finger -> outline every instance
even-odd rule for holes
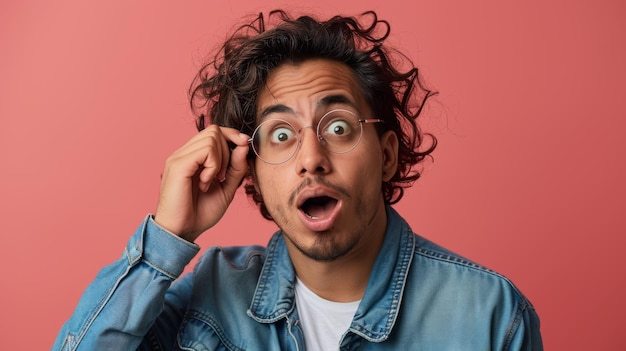
[[[222,164],[224,139],[218,127],[212,126],[192,138],[188,142],[169,157],[166,163],[166,173],[179,179],[184,178],[195,179],[194,184],[202,189],[206,190],[213,180],[222,169]]]
[[[216,181],[223,182],[227,176],[231,154],[231,148],[228,143],[236,147],[240,145],[247,147],[249,137],[235,129],[226,127],[220,127],[213,125],[202,131],[200,136],[196,136],[189,141],[185,148],[188,154],[193,154],[198,153],[198,169],[200,170],[198,177],[200,189],[204,191],[208,190],[212,182]]]
[[[223,136],[218,132],[208,136],[206,141],[200,144],[201,150],[204,154],[204,161],[199,165],[200,173],[198,177],[201,190],[206,191],[214,181],[223,178],[223,174],[229,158],[229,151]]]
[[[221,166],[217,178],[218,181],[222,182],[225,180],[228,167],[230,160],[230,154],[231,152],[227,142],[226,137],[223,133],[220,133],[221,151]]]
[[[238,149],[243,148],[243,150],[237,152],[238,154],[244,152],[243,157],[243,162],[248,151],[248,142],[250,137],[245,134],[240,132],[234,128],[221,127],[220,129],[224,137],[227,142],[226,147],[227,145],[229,151],[228,158],[224,159],[222,165],[223,167],[219,179],[221,182],[225,181],[227,174],[230,174],[233,160],[232,157],[233,157],[232,152]],[[241,160],[237,161],[238,165],[234,168],[241,168],[242,164]],[[242,166],[246,166],[244,161]],[[238,158],[241,159],[241,154]]]
[[[247,157],[249,150],[249,144],[246,143],[242,146],[236,146],[232,151],[230,157],[230,163],[227,174],[226,178],[222,185],[228,193],[234,193],[241,183],[243,179],[246,175],[248,171],[248,166]]]
[[[226,139],[231,142],[238,146],[244,146],[248,144],[248,141],[251,137],[243,133],[236,129],[232,128],[224,127],[220,127],[220,130]]]

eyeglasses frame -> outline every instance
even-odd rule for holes
[[[318,121],[315,125],[302,126],[296,133],[297,143],[291,155],[286,160],[279,162],[269,162],[261,157],[254,146],[254,138],[261,125],[267,121],[272,120],[281,120],[288,124],[295,131],[296,129],[290,122],[280,118],[275,118],[269,119],[258,125],[254,130],[251,137],[248,141],[251,149],[260,160],[271,165],[279,165],[287,162],[293,158],[298,151],[302,143],[302,139],[301,134],[304,129],[309,128],[315,128],[316,137],[320,143],[325,149],[334,154],[343,154],[351,152],[359,145],[363,135],[363,124],[384,123],[384,120],[375,118],[365,119],[361,119],[352,111],[344,109],[334,109],[325,113]],[[334,112],[346,112],[356,117],[361,128],[359,138],[355,144],[350,149],[341,152],[337,152],[329,149],[324,142],[324,137],[320,135],[319,129],[320,123],[325,117]]]

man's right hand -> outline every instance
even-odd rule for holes
[[[187,143],[172,154],[166,161],[161,183],[160,196],[154,219],[156,223],[172,233],[192,242],[203,232],[216,224],[222,217],[232,200],[248,169],[246,158],[249,149],[248,142],[249,137],[235,129],[211,125],[190,139]],[[231,151],[228,146],[228,140],[237,146]]]

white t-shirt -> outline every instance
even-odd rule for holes
[[[304,333],[306,348],[307,351],[325,351],[338,350],[341,338],[348,329],[351,323],[360,301],[351,302],[345,303],[335,302],[323,299],[310,290],[298,279],[296,279],[295,289],[296,303],[302,329]]]

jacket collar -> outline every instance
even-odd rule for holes
[[[396,321],[402,298],[404,288],[415,249],[415,237],[408,225],[395,210],[387,206],[387,227],[384,241],[373,267],[365,293],[351,324],[350,331],[372,342],[380,342],[387,339]],[[261,323],[272,323],[284,318],[292,312],[295,307],[295,292],[294,288],[295,274],[282,232],[278,231],[270,240],[267,247],[265,263],[261,272],[248,314],[252,318]]]

